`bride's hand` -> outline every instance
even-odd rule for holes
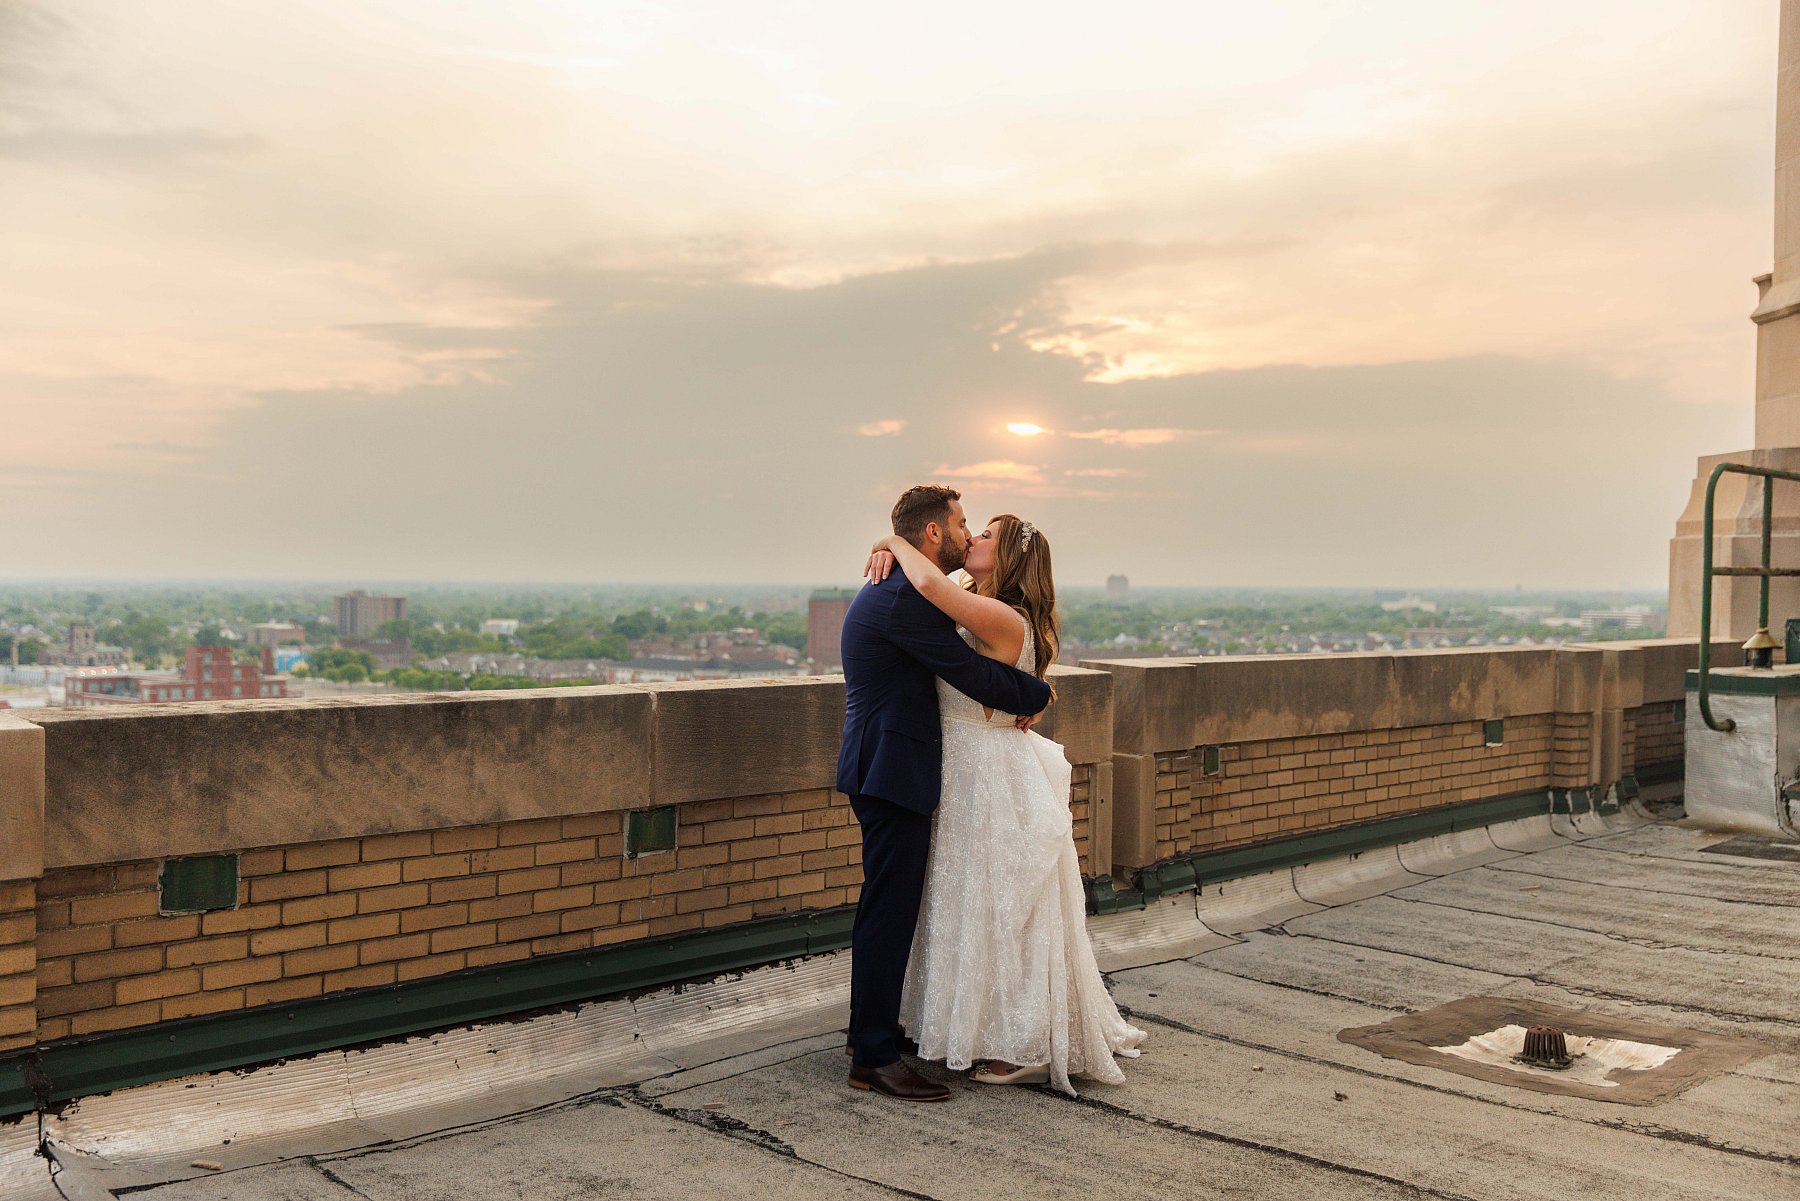
[[[876,584],[886,579],[894,568],[896,562],[894,554],[888,548],[888,539],[884,538],[876,542],[865,564],[864,577]]]

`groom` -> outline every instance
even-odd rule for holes
[[[852,934],[850,1046],[853,1057],[849,1085],[908,1101],[948,1101],[950,1090],[921,1076],[900,1060],[898,1021],[902,989],[923,890],[933,815],[939,801],[941,755],[936,676],[982,704],[1010,714],[1037,714],[1050,703],[1050,688],[1035,677],[981,656],[957,635],[952,620],[920,596],[900,571],[864,588],[849,607],[842,634],[842,659],[847,685],[846,715],[836,788],[848,795],[862,830],[864,879]],[[963,567],[971,537],[957,490],[922,484],[904,492],[891,513],[892,529],[948,573]]]

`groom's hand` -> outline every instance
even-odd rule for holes
[[[1035,725],[1041,721],[1047,712],[1046,710],[1033,715],[1019,716],[1015,718],[1015,727],[1023,732],[1028,731]]]

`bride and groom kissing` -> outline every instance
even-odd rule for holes
[[[1122,1019],[1100,976],[1086,933],[1084,898],[1068,811],[1071,770],[1061,747],[1031,730],[1055,695],[1046,678],[1059,646],[1049,540],[1029,522],[1005,513],[972,535],[957,490],[924,484],[904,492],[891,513],[893,535],[876,543],[864,571],[869,580],[847,610],[840,649],[846,680],[846,714],[837,781],[861,825],[863,881],[852,937],[849,1085],[906,1101],[948,1101],[951,1090],[913,1070],[901,1057],[903,1051],[962,1070],[983,1084],[1049,1083],[1071,1095],[1073,1074],[1112,1084],[1124,1080],[1114,1056],[1134,1056],[1145,1034]],[[960,568],[973,579],[966,589],[948,576]]]

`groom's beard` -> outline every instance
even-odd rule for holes
[[[937,566],[946,574],[962,569],[965,564],[967,556],[967,548],[958,546],[948,541],[939,544],[936,559]]]

